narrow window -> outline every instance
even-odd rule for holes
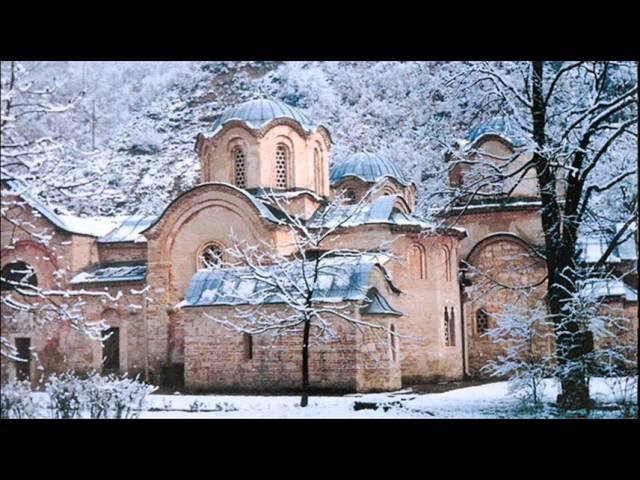
[[[449,325],[450,321],[447,307],[444,307],[444,334],[445,346],[451,346],[450,329]]]
[[[245,361],[252,360],[253,356],[253,340],[252,335],[245,333],[243,335],[244,355]]]
[[[120,367],[119,356],[120,345],[119,336],[119,328],[110,328],[105,331],[105,336],[109,336],[103,343],[103,369],[105,373],[118,371]]]
[[[314,158],[315,180],[315,188],[316,192],[320,194],[322,189],[322,167],[320,154],[317,148],[314,151]]]
[[[487,332],[489,325],[489,314],[485,310],[481,308],[476,311],[476,329],[477,335],[481,335]]]
[[[455,346],[455,314],[454,307],[451,307],[451,310],[448,323],[449,333],[448,338],[449,336],[449,345],[451,346]]]
[[[235,181],[235,185],[240,188],[245,188],[246,184],[245,152],[240,148],[236,148],[234,152],[234,163]]]
[[[30,381],[31,379],[30,371],[31,361],[31,351],[30,347],[31,342],[30,338],[16,338],[15,340],[17,352],[17,356],[23,361],[16,361],[16,376],[18,381]]]
[[[279,145],[276,150],[276,166],[275,164],[276,172],[276,188],[287,189],[287,171],[288,153],[286,147]]]

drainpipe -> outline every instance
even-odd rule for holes
[[[466,352],[467,337],[465,333],[465,322],[464,301],[465,271],[463,268],[459,268],[459,288],[460,310],[461,332],[462,341],[461,345],[462,349],[463,380],[467,380],[470,376],[467,369]]]
[[[145,382],[149,384],[149,373],[148,336],[147,306],[147,302],[146,289],[143,289],[143,317],[144,339],[144,370]]]

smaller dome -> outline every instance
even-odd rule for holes
[[[271,121],[280,118],[288,118],[296,121],[306,130],[311,132],[313,125],[309,118],[299,110],[285,103],[279,101],[268,99],[251,100],[230,108],[223,112],[216,120],[213,125],[213,130],[215,134],[226,123],[233,120],[241,120],[251,128],[256,129],[261,128]]]
[[[390,160],[378,154],[362,153],[356,153],[350,157],[347,161],[332,166],[330,173],[330,180],[331,184],[335,184],[344,178],[350,176],[356,177],[366,182],[374,183],[386,177],[390,177],[394,179],[404,186],[408,186],[411,182],[406,177],[400,169]]]
[[[511,120],[507,117],[496,117],[480,123],[473,127],[469,132],[466,139],[468,143],[474,143],[476,140],[485,135],[496,135],[508,141],[515,147],[524,145],[527,143],[525,138],[522,133],[521,129]]]

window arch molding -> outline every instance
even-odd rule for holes
[[[408,252],[409,268],[413,279],[425,280],[427,277],[426,250],[423,245],[417,242],[414,242],[410,244]]]
[[[230,166],[229,181],[232,185],[238,186],[240,188],[245,188],[247,177],[247,161],[248,145],[244,138],[240,137],[234,137],[227,143],[226,154],[227,161]],[[240,151],[242,154],[242,168],[239,172],[237,161],[239,160],[238,155]],[[238,184],[238,180],[241,180],[240,185]]]
[[[233,175],[234,185],[240,188],[246,188],[246,150],[240,146],[236,146],[232,151],[233,169]]]
[[[224,254],[225,248],[223,243],[218,241],[209,241],[205,243],[198,249],[196,257],[196,270],[199,270],[213,267],[220,264],[224,259]]]
[[[446,245],[442,245],[443,258],[444,264],[444,268],[445,278],[447,282],[451,281],[452,268],[451,263],[451,251]]]
[[[275,187],[281,189],[288,189],[291,185],[291,150],[285,143],[277,143],[275,151],[275,159],[273,171]]]
[[[271,163],[272,186],[275,188],[289,189],[295,186],[295,165],[296,151],[294,147],[294,143],[291,138],[285,135],[278,135],[273,139],[274,147],[268,157]],[[280,184],[278,181],[278,159],[280,156],[279,152],[284,152],[284,158],[279,165],[284,165],[284,178]]]

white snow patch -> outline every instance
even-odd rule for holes
[[[58,215],[68,230],[74,233],[99,237],[107,234],[119,226],[123,222],[126,217],[79,217],[71,215]]]

